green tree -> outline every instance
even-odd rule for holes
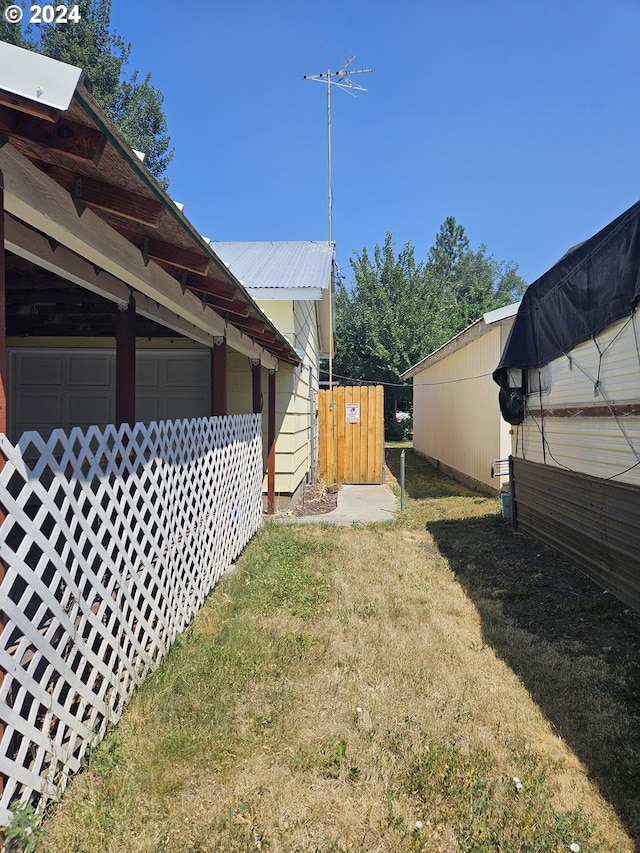
[[[120,88],[122,75],[129,58],[131,47],[123,38],[110,30],[111,0],[79,0],[80,20],[72,25],[61,26],[43,25],[36,47],[40,52],[50,57],[83,69],[91,81],[94,96],[102,108],[111,116]]]
[[[28,10],[25,6],[24,0],[0,0],[0,40],[12,44],[25,48],[30,48],[30,43],[20,23],[12,23],[6,20],[5,12],[9,6],[19,6],[22,10],[24,20],[24,13],[28,14]]]
[[[338,349],[334,363],[336,373],[354,380],[385,383],[387,387],[385,395],[385,417],[388,427],[392,424],[398,407],[409,407],[411,398],[411,387],[400,379],[400,373],[418,358],[428,333],[425,315],[432,319],[434,315],[424,310],[430,296],[425,289],[424,267],[416,262],[414,247],[408,242],[396,257],[391,233],[387,233],[384,244],[375,246],[372,261],[366,248],[350,260],[355,282],[351,290],[339,284],[336,301],[336,326]]]
[[[450,216],[444,222],[429,253],[427,267],[434,280],[434,285],[446,310],[448,339],[487,312],[517,300],[525,290],[526,284],[517,273],[517,265],[497,261],[487,253],[487,247],[483,243],[475,253],[471,248],[463,227],[456,222],[455,218]]]
[[[57,60],[82,68],[91,82],[95,99],[109,116],[132,148],[146,153],[145,163],[149,171],[165,187],[169,184],[163,176],[173,156],[163,108],[163,95],[151,84],[149,73],[141,80],[137,69],[126,79],[125,72],[132,46],[111,29],[111,0],[79,0],[81,21],[67,26],[46,25],[41,28],[39,40],[32,44],[38,51]]]
[[[396,256],[392,235],[388,232],[382,246],[376,244],[371,258],[366,248],[352,257],[353,286],[348,290],[342,282],[337,288],[336,301],[337,352],[334,361],[335,374],[353,381],[385,383],[385,418],[388,436],[394,434],[396,410],[411,406],[411,386],[401,380],[400,374],[480,317],[483,313],[514,301],[526,288],[525,282],[518,276],[516,264],[499,262],[489,255],[485,245],[473,252],[463,227],[449,216],[442,225],[425,264],[416,260],[414,247],[409,241]]]
[[[434,246],[430,249],[428,261],[433,272],[443,280],[451,279],[454,275],[457,266],[464,256],[470,252],[470,244],[463,227],[456,222],[455,217],[449,215],[441,226],[436,238]]]
[[[173,156],[173,150],[169,150],[170,140],[167,130],[166,119],[162,108],[163,94],[150,83],[150,73],[139,83],[137,70],[129,80],[121,84],[112,112],[114,120],[120,131],[134,149],[146,153],[145,162],[150,172],[158,177],[163,175]],[[166,186],[166,181],[160,179],[161,183]]]

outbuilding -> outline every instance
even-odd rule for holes
[[[517,303],[487,313],[401,375],[403,379],[413,379],[413,449],[447,473],[468,485],[493,494],[500,489],[501,478],[492,476],[492,463],[509,456],[510,441],[509,427],[500,417],[495,405],[495,389],[490,375],[508,336],[518,306]]]
[[[587,240],[572,249],[525,292],[510,334],[494,374],[504,419],[512,426],[511,459],[512,520],[517,529],[546,541],[577,561],[596,581],[635,607],[640,607],[640,363],[640,322],[636,314],[640,295],[640,201]]]

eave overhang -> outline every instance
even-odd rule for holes
[[[42,102],[30,89],[39,78],[34,69],[48,59],[0,41],[0,68],[23,69],[19,74],[0,72],[0,165],[6,181],[6,211],[42,235],[64,246],[144,297],[204,334],[205,341],[213,334],[224,334],[230,346],[253,357],[262,355],[263,364],[273,366],[279,361],[297,365],[300,357],[243,286],[142,163],[92,97],[78,68],[68,72],[66,87],[76,86],[66,108],[61,94],[54,104]],[[72,68],[61,63],[55,63],[55,71]]]

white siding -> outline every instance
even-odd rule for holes
[[[540,416],[540,398],[536,393],[527,397],[529,414],[513,436],[513,453],[521,458],[566,468],[601,478],[615,477],[618,481],[640,485],[640,411],[640,330],[632,319],[625,319],[610,326],[593,341],[584,342],[573,349],[570,354],[550,362],[551,385],[548,393],[542,395],[543,410],[571,408],[571,413]],[[631,415],[588,417],[589,408],[638,404],[639,415]]]
[[[640,400],[639,372],[640,368],[640,322],[627,318],[610,326],[596,337],[596,342],[590,340],[575,347],[568,356],[563,356],[550,363],[551,383],[550,392],[542,399],[545,405],[575,406],[580,405],[602,405],[607,401],[617,404]],[[596,394],[595,383],[599,378],[600,383]]]

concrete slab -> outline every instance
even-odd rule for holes
[[[286,515],[277,517],[278,521],[282,523],[325,523],[343,526],[348,526],[354,523],[366,523],[390,520],[399,509],[399,503],[390,488],[384,485],[343,485],[338,494],[336,508],[330,512],[320,515],[295,517]]]

